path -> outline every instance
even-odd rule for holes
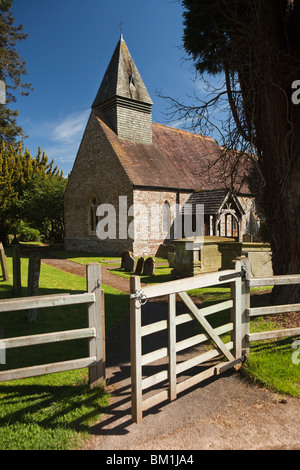
[[[86,277],[86,266],[80,264],[73,261],[69,260],[54,258],[42,258],[42,262],[62,270],[79,276]],[[102,284],[110,286],[115,288],[121,291],[129,293],[130,290],[129,285],[129,280],[119,276],[117,276],[109,272],[109,269],[112,269],[111,265],[107,266],[103,265],[101,267],[101,276]]]
[[[108,410],[101,420],[92,427],[93,436],[84,450],[209,450],[239,449],[243,450],[300,449],[300,400],[295,398],[283,398],[258,386],[252,385],[242,378],[241,374],[232,370],[215,379],[211,379],[180,395],[175,401],[162,404],[144,413],[143,422],[138,425],[131,421],[130,361],[129,350],[129,317],[122,323],[108,332],[106,339],[107,369],[107,378],[108,388],[113,394]],[[103,266],[102,271],[102,282],[118,289],[128,292],[129,286],[128,280],[113,275]],[[56,260],[42,259],[45,263],[54,265],[59,268],[85,277],[85,267],[65,260]],[[160,317],[166,305],[159,302],[149,302],[144,308],[146,315]]]

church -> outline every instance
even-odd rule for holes
[[[255,208],[255,200],[248,187],[244,174],[240,175],[233,188],[229,178],[223,175],[220,157],[222,150],[214,139],[183,130],[152,122],[152,109],[153,103],[125,42],[121,35],[92,106],[91,111],[68,182],[64,198],[65,218],[65,248],[69,250],[93,252],[105,255],[120,255],[125,251],[131,251],[136,256],[156,256],[161,248],[175,239],[197,235],[197,207],[203,207],[201,235],[230,237],[240,241],[247,239],[255,240],[259,226],[259,220]],[[190,215],[192,228],[188,235],[178,228],[184,226],[185,207]]]

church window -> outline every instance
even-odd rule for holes
[[[98,206],[96,197],[93,194],[90,199],[89,208],[89,231],[92,233],[96,232],[97,220],[97,214],[96,216],[97,206]]]

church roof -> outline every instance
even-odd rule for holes
[[[162,189],[179,189],[188,191],[199,190],[207,190],[230,187],[230,180],[223,174],[222,165],[219,159],[221,153],[221,149],[214,139],[190,132],[154,123],[152,125],[153,144],[136,143],[121,139],[116,134],[111,128],[102,113],[98,111],[96,115],[99,123],[110,142],[114,151],[133,185],[138,186]],[[244,176],[242,173],[237,181],[234,190],[249,193],[248,187],[244,183]]]
[[[120,97],[145,103],[151,105],[153,104],[145,85],[132,58],[122,35],[117,45],[105,74],[95,99],[93,103],[92,108],[99,106],[115,97]]]

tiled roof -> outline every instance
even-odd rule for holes
[[[221,163],[219,159],[222,150],[212,138],[202,136],[194,133],[177,129],[159,124],[153,123],[152,127],[153,135],[153,141],[151,145],[136,143],[120,139],[109,126],[102,113],[95,111],[99,124],[104,131],[132,184],[136,186],[148,186],[160,188],[177,188],[183,190],[206,190],[230,187],[230,180],[223,175]],[[243,177],[243,174],[235,189],[239,191]],[[244,185],[243,192],[249,192]]]
[[[196,191],[190,195],[186,202],[188,210],[185,212],[189,213],[191,209],[194,214],[196,205],[200,204],[204,205],[204,214],[215,215],[221,210],[225,202],[227,203],[229,202],[234,204],[239,212],[243,215],[244,211],[239,202],[237,198],[231,192],[226,189],[212,189],[214,190],[200,191]]]

